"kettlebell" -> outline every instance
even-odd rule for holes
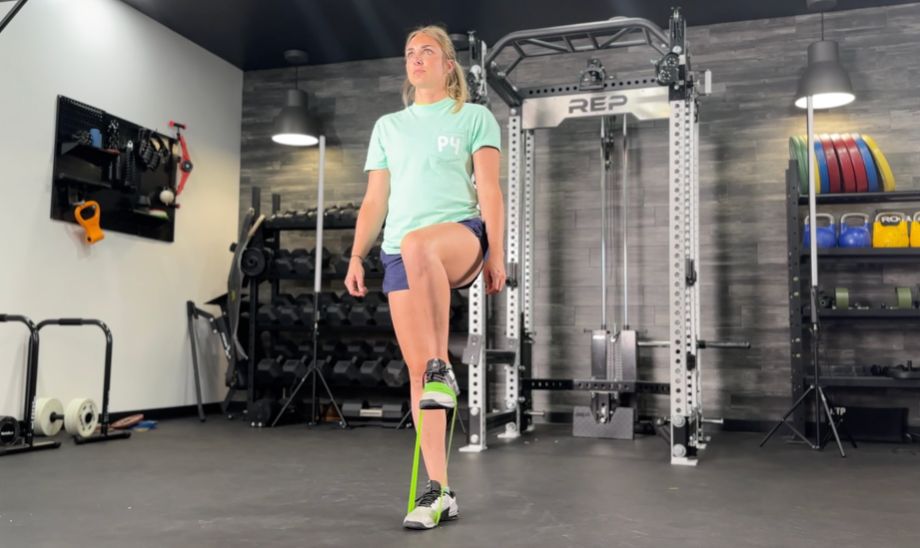
[[[917,212],[913,217],[910,228],[910,247],[915,248],[920,248],[920,212]]]
[[[837,239],[835,221],[833,215],[825,213],[820,213],[815,216],[819,221],[823,219],[827,221],[827,226],[816,226],[817,240],[817,248],[832,248],[837,246]],[[809,218],[806,216],[804,223],[803,240],[803,248],[810,248],[810,237]]]
[[[904,213],[898,212],[887,211],[877,213],[874,221],[872,235],[873,247],[878,248],[902,248],[909,247],[909,218]]]
[[[839,222],[839,227],[838,246],[842,248],[861,248],[870,247],[872,243],[869,226],[869,215],[862,213],[847,213],[842,215]],[[847,220],[854,218],[862,218],[862,223],[858,225],[851,225],[847,224]]]

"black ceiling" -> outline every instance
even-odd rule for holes
[[[805,0],[395,0],[122,0],[128,4],[240,68],[252,70],[287,66],[281,53],[287,49],[301,49],[309,53],[311,65],[400,56],[406,31],[421,24],[444,23],[452,33],[474,30],[489,44],[516,30],[606,19],[615,16],[645,17],[664,27],[671,7],[680,4],[690,25],[696,25],[794,15],[807,13]],[[838,0],[836,9],[840,10],[885,5],[910,3],[917,0]]]

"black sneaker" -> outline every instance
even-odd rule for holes
[[[442,488],[438,481],[428,481],[426,492],[416,500],[416,507],[405,518],[403,524],[405,528],[414,529],[430,529],[436,527],[440,522],[457,519],[459,515],[459,508],[457,502],[456,493],[447,488]]]
[[[450,365],[439,359],[428,360],[424,377],[423,392],[420,401],[420,409],[455,409],[457,401],[460,391],[456,378]]]

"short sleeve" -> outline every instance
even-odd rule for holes
[[[386,153],[382,140],[381,119],[375,123],[370,139],[364,171],[366,172],[379,169],[387,169],[388,165]]]
[[[477,110],[476,117],[472,125],[471,154],[483,147],[493,147],[501,152],[501,133],[499,125],[494,116],[488,109],[480,106]]]

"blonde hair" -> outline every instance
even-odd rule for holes
[[[438,43],[444,55],[445,59],[453,62],[453,69],[448,74],[446,81],[447,93],[456,103],[452,110],[457,113],[468,99],[469,95],[465,75],[462,68],[456,58],[456,51],[445,29],[435,25],[421,26],[410,33],[406,40],[406,45],[419,34],[426,34]],[[407,78],[403,83],[402,96],[404,105],[408,107],[415,99],[415,88]]]

